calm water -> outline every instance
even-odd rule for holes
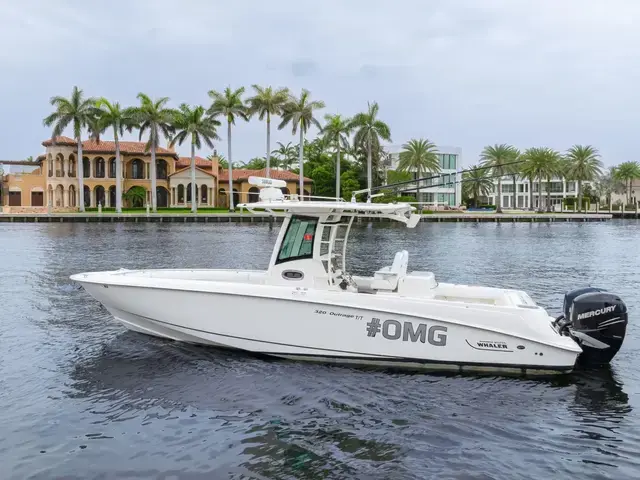
[[[403,374],[258,359],[243,355],[177,344],[125,331],[92,299],[67,279],[73,272],[129,267],[266,267],[277,230],[264,225],[58,224],[0,224],[0,478],[9,478],[469,478],[640,478],[640,316],[640,222],[619,221],[601,224],[422,224],[412,231],[400,226],[379,225],[358,227],[353,234],[351,253],[354,274],[390,264],[397,249],[408,248],[411,269],[433,270],[441,280],[523,288],[555,315],[560,310],[564,290],[589,283],[619,291],[632,311],[626,342],[609,370],[574,375],[570,380],[548,381],[507,378]]]

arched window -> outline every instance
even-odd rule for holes
[[[62,154],[58,154],[57,156],[56,154],[55,165],[55,176],[58,177],[64,177],[64,161],[63,156]]]
[[[208,202],[208,188],[206,184],[203,184],[200,188],[200,203],[205,204],[209,203]]]
[[[159,179],[167,179],[168,171],[167,163],[164,159],[160,159],[156,161],[156,178]]]
[[[98,157],[94,160],[95,170],[95,177],[98,178],[105,178],[105,161],[102,157]]]
[[[68,176],[71,177],[76,177],[76,159],[74,155],[70,153],[69,157],[68,166]],[[74,201],[74,205],[75,207],[75,203]]]
[[[96,207],[99,203],[102,207],[105,207],[105,190],[103,186],[96,186],[94,190],[95,194]]]
[[[169,205],[169,193],[168,191],[165,187],[159,186],[157,188],[156,186],[156,191],[157,207],[160,208],[167,208]]]
[[[145,178],[144,173],[144,163],[142,160],[138,159],[134,159],[131,163],[131,178],[134,179],[143,179]]]

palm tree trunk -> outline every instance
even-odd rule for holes
[[[551,212],[551,179],[549,176],[547,179],[547,202],[546,209],[547,207],[547,212]]]
[[[82,142],[81,137],[77,137],[77,141],[78,159],[77,163],[78,185],[78,196],[79,200],[78,204],[80,212],[85,212],[84,199],[84,185],[83,181],[84,175],[84,168],[82,152]]]
[[[304,134],[302,126],[300,126],[300,133],[299,156],[299,185],[300,195],[303,199],[304,191],[304,186],[303,163],[303,158]]]
[[[535,178],[531,177],[527,180],[529,180],[529,210],[532,211],[534,210],[533,201],[533,191],[534,179]]]
[[[336,171],[336,198],[340,200],[340,171],[341,173],[340,164],[340,141],[338,138],[337,146],[337,150]]]
[[[197,203],[196,180],[195,157],[195,137],[193,137],[191,144],[191,161],[190,165],[191,175],[191,200],[192,198],[191,207],[191,212],[195,214],[197,213]]]
[[[513,175],[513,194],[512,199],[513,197],[513,203],[511,207],[512,209],[516,209],[517,207],[517,200],[516,181],[516,175]]]
[[[151,163],[150,167],[151,185],[152,212],[155,213],[157,212],[157,195],[156,162],[156,146],[157,140],[155,137],[152,142],[151,149]]]
[[[542,199],[543,201],[542,192],[542,179],[541,175],[538,179],[538,199],[539,201],[538,210],[541,214],[543,211],[543,205]]]
[[[582,210],[582,182],[583,181],[579,180],[577,182],[577,187],[578,207],[578,212],[580,213]]]
[[[267,111],[267,120],[266,118],[267,126],[267,134],[266,145],[267,149],[266,160],[266,177],[270,179],[270,123],[270,115]]]
[[[229,198],[229,211],[234,211],[234,205],[233,184],[232,180],[233,176],[232,171],[232,160],[231,137],[231,123],[228,119],[228,167],[229,165],[228,172],[228,176],[229,188],[228,192]]]
[[[367,139],[367,187],[369,191],[368,194],[367,202],[370,202],[371,191],[372,187],[372,159],[371,144],[370,133]]]
[[[501,205],[502,201],[501,178],[499,176],[498,181],[498,193],[497,191],[496,213],[502,213],[502,209]]]
[[[122,194],[123,196],[122,187],[122,166],[120,157],[120,153],[119,140],[117,130],[114,129],[114,138],[116,154],[116,173],[115,171],[116,179],[116,213],[122,213]]]

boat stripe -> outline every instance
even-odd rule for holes
[[[174,324],[166,321],[156,320],[140,315],[133,314],[153,323],[165,324],[170,326],[212,335],[259,343],[263,343],[288,347],[329,352],[343,353],[355,356],[348,356],[332,355],[333,358],[382,360],[392,362],[407,362],[433,364],[444,364],[464,366],[494,367],[545,370],[570,371],[574,369],[576,365],[566,366],[534,365],[492,363],[480,362],[459,362],[451,361],[422,359],[411,357],[404,357],[373,354],[341,350],[296,345],[264,340],[257,340],[244,337],[217,333],[189,327]],[[321,357],[323,355],[288,352],[265,352],[240,349],[252,353],[256,353],[268,355]]]

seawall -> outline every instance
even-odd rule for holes
[[[0,214],[0,223],[64,223],[68,222],[77,223],[118,223],[123,222],[142,223],[146,222],[165,223],[256,223],[273,221],[280,222],[283,217],[272,217],[267,214],[230,214],[226,213],[214,214],[124,214],[72,213],[70,214]],[[465,213],[447,213],[445,214],[428,214],[422,215],[421,222],[494,222],[503,223],[526,222],[600,222],[613,219],[613,215],[604,213],[575,214],[545,213],[492,214],[488,213],[477,214]],[[390,222],[393,220],[376,218],[358,218],[359,222]]]

